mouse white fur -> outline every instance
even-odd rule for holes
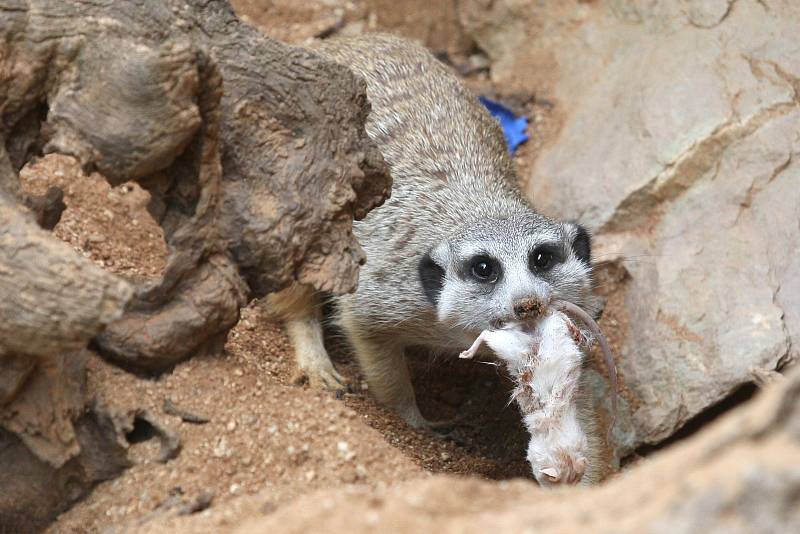
[[[551,310],[534,324],[526,321],[507,323],[501,329],[483,331],[470,348],[460,354],[460,358],[472,358],[485,342],[505,364],[516,385],[512,397],[517,403],[523,415],[525,425],[531,436],[527,452],[527,458],[534,476],[541,485],[574,484],[582,481],[590,463],[596,462],[590,449],[590,441],[582,424],[578,396],[583,358],[580,344],[589,342],[588,336],[579,330],[563,312]]]

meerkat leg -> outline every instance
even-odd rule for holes
[[[379,402],[392,408],[407,422],[415,428],[429,426],[429,422],[423,417],[417,405],[404,352],[404,347],[390,342],[379,343],[361,336],[356,335],[349,338],[354,349],[356,358],[365,377],[370,390]]]
[[[307,378],[311,386],[335,389],[344,387],[345,379],[336,371],[324,346],[321,318],[321,301],[310,286],[295,285],[285,290],[268,296],[267,303],[271,312],[284,319],[288,335],[294,349],[298,371],[294,379],[297,383]]]
[[[335,369],[323,344],[323,335],[319,312],[303,318],[287,320],[286,324],[287,332],[294,348],[298,372],[294,381],[299,382],[307,378],[311,386],[321,386],[331,389],[337,389],[344,386],[345,380]]]
[[[411,426],[417,428],[426,428],[438,431],[447,430],[459,422],[460,418],[443,421],[429,421],[421,413],[417,404],[405,354],[404,345],[389,337],[370,335],[360,326],[359,321],[348,303],[339,301],[338,324],[348,338],[371,393],[378,401],[394,410]]]
[[[395,410],[407,423],[416,428],[430,426],[422,415],[417,405],[404,352],[404,346],[388,338],[367,335],[360,326],[357,318],[347,302],[340,302],[339,309],[338,323],[347,336],[372,395],[381,403]]]

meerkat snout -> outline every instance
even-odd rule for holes
[[[547,307],[548,303],[545,299],[534,296],[514,301],[513,306],[514,316],[519,320],[524,320],[535,319],[539,317]]]

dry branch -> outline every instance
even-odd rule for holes
[[[96,266],[44,231],[28,216],[0,196],[0,315],[0,352],[33,355],[47,355],[84,348],[87,342],[112,321],[119,318],[132,292],[130,284]]]

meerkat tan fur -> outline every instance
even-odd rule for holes
[[[349,341],[374,397],[399,412],[412,426],[429,425],[417,406],[404,354],[407,346],[425,346],[440,352],[457,354],[471,345],[480,333],[506,321],[524,319],[537,311],[539,303],[555,298],[570,301],[593,312],[595,307],[591,292],[590,237],[580,225],[557,221],[538,214],[518,190],[517,179],[499,125],[449,69],[421,47],[392,36],[369,34],[358,37],[328,40],[317,45],[316,52],[351,69],[365,80],[372,109],[365,127],[391,169],[393,184],[391,199],[354,224],[354,231],[367,254],[356,293],[335,298],[336,320]],[[315,384],[336,387],[342,383],[321,342],[320,296],[299,285],[270,297],[268,304],[285,317],[299,368]]]

